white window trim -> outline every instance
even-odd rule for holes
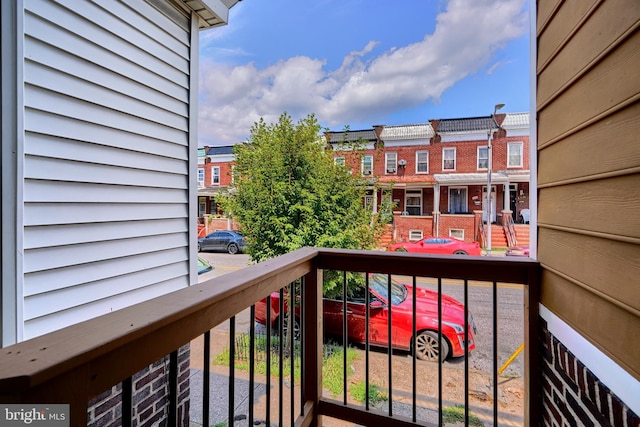
[[[449,231],[449,237],[452,237],[460,240],[464,240],[464,229],[456,229],[450,228]],[[461,233],[461,237],[458,237],[453,234],[456,232],[457,232]]]
[[[422,150],[420,151],[416,151],[416,168],[415,170],[416,174],[429,174],[429,151],[426,151]],[[427,158],[426,161],[427,170],[425,171],[418,171],[419,161],[418,162],[419,154],[426,154]],[[425,163],[426,162],[421,162],[421,163]]]
[[[523,142],[519,141],[515,142],[508,142],[507,145],[507,168],[522,168],[523,166],[524,154],[523,149],[524,151],[524,146]],[[511,165],[509,164],[511,155],[511,147],[516,147],[514,146],[519,146],[519,152],[520,164],[518,165]]]
[[[213,166],[211,169],[212,174],[211,177],[211,184],[214,186],[219,186],[220,184],[221,179],[220,174],[220,167],[218,166]],[[216,184],[215,179],[217,175],[218,180],[218,181]],[[217,169],[217,174],[215,172]]]
[[[337,165],[341,166],[345,166],[345,157],[343,156],[338,156],[334,158],[334,164]]]
[[[199,187],[203,187],[204,186],[205,176],[205,169],[203,168],[198,168],[198,173],[197,177],[198,181],[198,185]]]
[[[457,168],[457,152],[456,147],[444,147],[442,151],[442,170],[445,171],[455,171]],[[454,168],[450,169],[445,168],[445,161],[447,160],[445,156],[445,152],[453,152],[453,158]]]
[[[366,154],[362,156],[361,169],[361,173],[364,175],[373,175],[374,165],[374,160],[373,155],[369,154]],[[369,158],[371,159],[370,163],[371,165],[369,170],[367,171],[370,173],[364,173],[366,172],[365,167],[365,158]]]
[[[410,197],[419,197],[420,201],[420,203],[419,207],[420,211],[419,215],[412,215],[415,216],[421,216],[423,211],[423,191],[421,190],[407,190],[409,191],[405,191],[404,210],[405,212],[409,212],[407,210],[407,199]],[[417,207],[417,205],[413,205],[410,207]]]
[[[418,241],[423,239],[424,238],[423,231],[421,230],[409,230],[409,241]]]
[[[390,153],[385,153],[385,174],[396,174],[397,172],[397,163],[398,159],[397,152],[388,152]],[[393,163],[394,161],[394,165],[393,168],[389,168],[389,162],[390,158],[394,158]],[[390,170],[394,170],[391,173]]]
[[[485,171],[488,170],[489,158],[489,153],[488,146],[480,146],[478,147],[477,148],[477,159],[476,164],[477,170],[481,171]],[[486,149],[487,153],[486,159],[487,165],[488,166],[483,168],[481,167],[480,166],[480,159],[481,161],[480,153],[481,149]]]

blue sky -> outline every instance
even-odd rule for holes
[[[397,0],[393,2],[381,0],[243,0],[230,9],[229,26],[203,31],[200,37],[199,145],[228,145],[247,140],[252,124],[261,118],[274,123],[285,110],[296,120],[313,112],[321,124],[331,130],[370,129],[373,124],[393,125],[423,123],[431,119],[490,115],[496,103],[505,103],[504,113],[529,111],[529,8],[527,0]]]

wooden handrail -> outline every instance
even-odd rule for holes
[[[317,255],[317,249],[305,248],[217,278],[190,287],[32,339],[2,349],[0,360],[0,396],[21,395],[20,400],[29,399],[28,395],[40,387],[53,387],[52,382],[71,374],[78,377],[75,381],[86,380],[84,392],[89,396],[94,396],[131,375],[245,309],[262,298],[310,272],[312,268],[311,260]]]

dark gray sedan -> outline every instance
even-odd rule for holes
[[[198,239],[198,252],[205,251],[225,251],[231,254],[242,253],[246,247],[246,239],[238,232],[230,230],[218,230]]]

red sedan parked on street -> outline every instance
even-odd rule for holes
[[[412,313],[412,303],[414,287],[391,280],[391,296],[389,297],[388,275],[372,274],[369,281],[369,343],[373,346],[388,347],[388,319],[391,314],[391,344],[394,349],[416,351],[416,355],[419,359],[433,361],[444,360],[449,357],[459,357],[465,354],[464,340],[466,323],[469,342],[469,351],[474,350],[476,327],[470,312],[465,323],[464,305],[450,296],[442,294],[442,346],[438,346],[438,292],[416,287],[416,333],[414,339]],[[343,337],[343,312],[347,312],[347,334],[350,342],[365,343],[366,337],[366,308],[365,289],[362,285],[347,298],[346,311],[342,299],[323,299],[323,324],[325,336]],[[271,298],[271,315],[272,331],[278,334],[280,321],[279,308],[279,293],[272,293]],[[256,304],[256,322],[266,325],[266,298]],[[299,307],[295,308],[294,336],[299,336]],[[284,330],[287,323],[285,315]],[[285,303],[289,299],[285,295]]]
[[[478,242],[469,243],[452,237],[427,237],[415,242],[400,242],[392,244],[388,246],[388,251],[395,251],[421,253],[436,254],[472,255],[481,255],[480,247]]]

